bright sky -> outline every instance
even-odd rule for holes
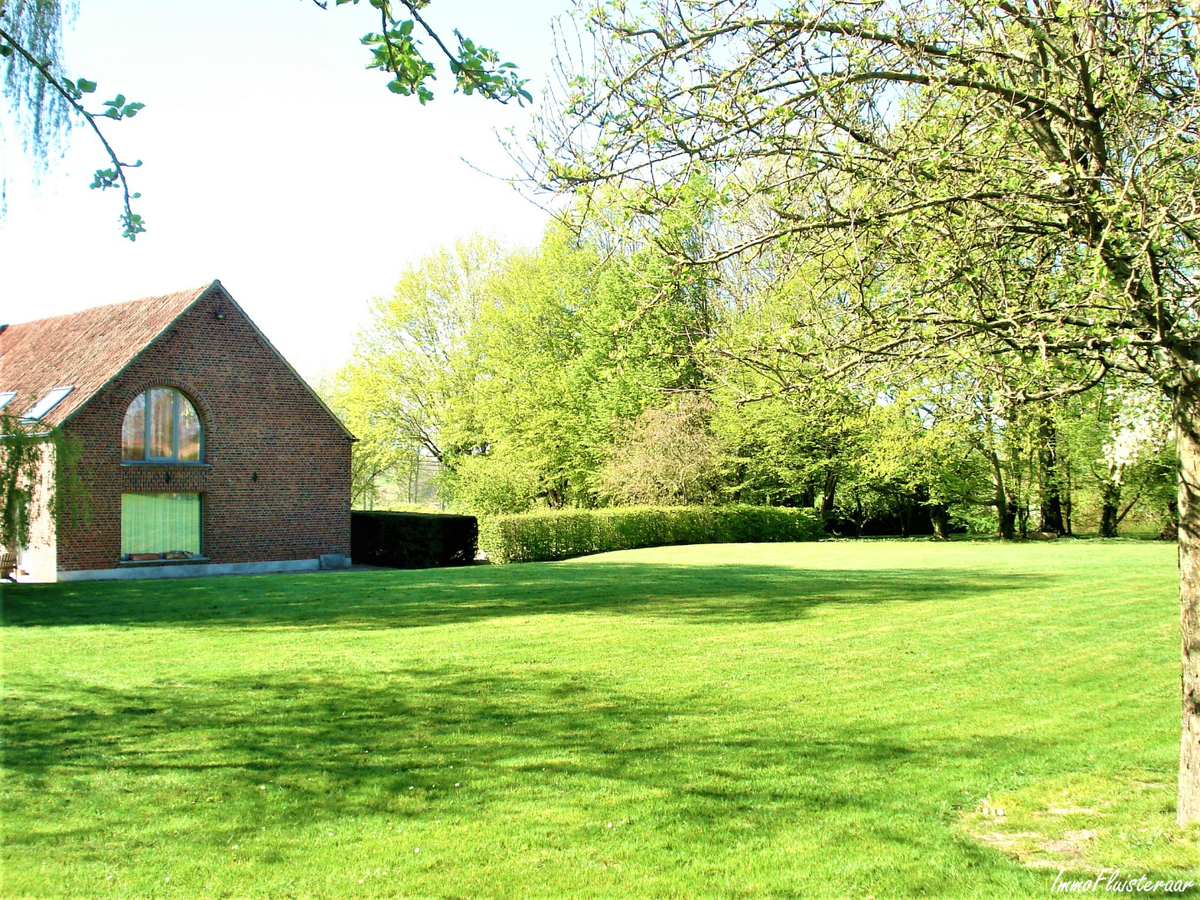
[[[109,164],[85,128],[75,128],[66,155],[35,190],[6,120],[0,117],[0,162],[8,181],[7,214],[0,222],[0,323],[22,321],[199,285],[218,278],[288,359],[308,378],[335,367],[349,354],[353,333],[365,320],[369,298],[388,294],[402,270],[436,247],[481,230],[516,244],[535,243],[547,216],[496,177],[515,172],[493,131],[511,126],[524,133],[530,111],[451,94],[449,75],[440,64],[435,100],[427,106],[388,93],[384,74],[363,69],[369,54],[357,39],[379,25],[368,3],[323,11],[308,0],[210,0],[187,4],[157,0],[83,0],[66,51],[68,72],[97,81],[97,103],[120,93],[147,106],[135,119],[112,124],[108,136],[122,159],[145,161],[131,176],[148,229],[134,244],[120,237],[118,195],[88,190],[92,171]],[[453,27],[519,65],[536,99],[547,77],[553,52],[551,19],[568,8],[569,0],[439,0],[428,10],[430,22],[448,37]]]

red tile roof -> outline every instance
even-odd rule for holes
[[[72,392],[40,420],[50,425],[60,425],[121,371],[205,292],[220,284],[216,283],[176,293],[87,309],[81,312],[0,327],[0,394],[14,390],[17,395],[3,410],[6,414],[22,416],[53,388],[72,385]]]

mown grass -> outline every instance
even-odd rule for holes
[[[3,597],[3,897],[17,897],[1041,897],[1062,867],[1081,873],[1104,865],[1156,877],[1185,877],[1200,868],[1199,831],[1172,824],[1178,725],[1178,613],[1173,546],[1129,542],[1025,544],[846,543],[658,548],[548,564],[406,572],[377,571],[150,583],[5,587]]]

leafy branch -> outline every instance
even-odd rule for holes
[[[6,15],[5,0],[0,0],[0,59],[20,58],[37,75],[36,87],[19,90],[0,88],[15,97],[18,111],[28,107],[33,124],[33,144],[45,151],[41,130],[47,105],[54,106],[53,114],[46,117],[61,129],[70,123],[72,112],[82,117],[99,140],[111,164],[95,171],[91,189],[119,189],[123,197],[122,234],[131,241],[146,230],[143,218],[133,211],[132,201],[141,197],[129,187],[126,170],[140,166],[142,162],[122,163],[100,127],[100,119],[129,119],[145,107],[143,103],[129,102],[121,93],[93,111],[84,106],[85,95],[94,93],[97,83],[84,78],[73,80],[57,74],[61,29],[56,3],[39,4],[31,15],[33,24]],[[501,62],[497,51],[478,45],[455,29],[456,48],[447,44],[421,14],[431,0],[368,0],[380,15],[381,31],[364,36],[361,41],[373,51],[368,67],[386,72],[392,77],[387,86],[394,93],[416,97],[422,105],[434,98],[430,82],[436,79],[435,64],[423,55],[419,33],[436,44],[455,79],[456,90],[506,104],[514,99],[520,106],[533,99],[512,62]],[[360,0],[333,0],[334,5],[357,4]],[[320,7],[327,10],[330,0],[313,0]],[[47,104],[46,98],[61,98],[62,104]],[[40,45],[32,33],[47,38]]]
[[[39,73],[48,85],[61,95],[73,110],[83,117],[102,145],[112,164],[110,168],[96,170],[90,188],[102,190],[117,187],[121,190],[124,209],[120,219],[123,228],[122,236],[132,241],[146,230],[142,216],[133,211],[132,201],[141,195],[131,190],[125,173],[125,169],[141,167],[142,162],[128,163],[122,162],[100,128],[97,119],[104,118],[118,120],[134,117],[146,104],[127,101],[123,93],[103,103],[103,110],[92,112],[83,105],[84,96],[95,91],[96,83],[82,77],[74,81],[56,76],[52,71],[49,63],[38,59],[10,33],[0,27],[0,58],[17,54]]]
[[[456,29],[457,49],[452,49],[419,12],[428,6],[429,0],[398,0],[408,17],[397,17],[391,0],[369,0],[370,5],[379,11],[382,31],[365,35],[361,42],[372,49],[372,59],[367,67],[389,73],[392,77],[387,86],[391,92],[406,96],[415,95],[422,106],[434,97],[428,83],[436,79],[435,65],[421,52],[419,39],[413,36],[417,26],[434,43],[445,58],[456,83],[456,89],[467,95],[476,94],[503,104],[516,100],[519,106],[532,99],[525,87],[528,80],[520,78],[513,62],[501,62],[497,51],[476,44]],[[334,0],[334,5],[358,4],[360,0]],[[327,10],[329,0],[312,0],[317,6]]]

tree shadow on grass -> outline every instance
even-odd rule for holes
[[[173,580],[22,585],[0,589],[3,625],[15,626],[116,625],[158,624],[409,628],[464,623],[491,618],[580,613],[629,613],[716,622],[779,622],[799,619],[819,604],[862,604],[898,601],[951,601],[985,595],[1003,595],[1056,582],[1051,574],[1009,573],[999,576],[950,568],[825,570],[773,565],[670,565],[592,560],[583,565],[531,564],[410,571],[391,570]]]
[[[151,847],[218,860],[233,842],[256,848],[257,861],[293,872],[298,896],[319,890],[318,870],[305,867],[304,846],[326,834],[355,834],[354,829],[430,829],[444,822],[462,825],[463,840],[501,849],[511,833],[533,850],[568,846],[582,858],[613,855],[605,837],[609,821],[626,830],[628,845],[660,864],[752,868],[763,848],[793,844],[854,865],[859,880],[920,877],[921,883],[892,884],[894,895],[975,896],[990,877],[1031,895],[1044,891],[1056,872],[1020,870],[998,852],[958,832],[952,804],[969,803],[1031,762],[1069,753],[1063,735],[992,729],[986,720],[950,735],[922,724],[919,704],[906,732],[818,708],[779,723],[741,698],[615,689],[611,679],[581,677],[577,669],[529,667],[492,673],[420,663],[344,673],[336,667],[208,678],[200,668],[184,683],[153,682],[125,688],[68,678],[62,683],[9,687],[0,715],[6,773],[4,842],[11,859],[81,857],[136,868],[151,865]],[[913,868],[912,858],[951,860],[938,868]]]
[[[702,865],[737,847],[769,847],[801,827],[811,841],[851,860],[865,840],[885,867],[907,859],[918,849],[957,853],[979,865],[1005,867],[996,853],[963,841],[946,824],[929,821],[955,784],[1016,751],[1032,759],[1046,752],[1044,744],[1011,735],[911,743],[850,722],[831,733],[808,734],[760,720],[739,726],[683,701],[616,694],[606,684],[563,692],[564,673],[528,672],[518,682],[438,668],[388,673],[403,682],[377,690],[334,680],[258,677],[252,686],[232,682],[141,686],[134,692],[93,685],[72,691],[68,705],[31,696],[6,704],[2,714],[11,803],[26,807],[18,829],[8,829],[7,846],[63,853],[88,836],[73,826],[80,816],[109,834],[134,834],[148,847],[171,841],[210,846],[214,853],[241,835],[292,833],[365,821],[402,825],[450,821],[472,821],[493,842],[510,827],[529,832],[526,841],[566,841],[578,849],[602,841],[608,822],[636,831],[638,842],[667,857],[682,852]],[[956,876],[942,873],[928,887],[951,896]]]

